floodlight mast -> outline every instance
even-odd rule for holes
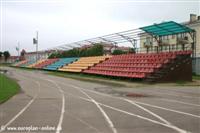
[[[18,46],[17,50],[18,54],[18,59],[20,55],[20,42],[18,42]]]
[[[18,42],[16,48],[15,48],[18,54],[18,56],[17,57],[19,61],[20,57],[20,42]]]

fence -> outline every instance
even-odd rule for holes
[[[200,57],[195,57],[197,58],[193,58],[192,63],[192,69],[193,73],[198,74],[196,75],[200,75]]]

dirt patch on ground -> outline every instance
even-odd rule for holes
[[[132,98],[136,97],[134,98],[150,97],[150,95],[148,95],[140,93],[128,92],[120,90],[117,90],[110,87],[97,87],[99,88],[94,88],[94,90],[102,93],[109,94],[114,96],[123,97],[134,97]]]

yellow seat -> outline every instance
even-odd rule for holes
[[[93,57],[82,57],[78,60],[72,63],[73,64],[69,64],[65,66],[64,66],[58,70],[62,71],[75,72],[80,72],[84,70],[89,68],[90,67],[95,65],[96,64],[100,63],[100,62],[105,60],[111,57],[112,56],[95,56]]]
[[[39,60],[33,64],[32,64],[26,67],[30,68],[33,68],[37,65],[45,61],[45,59],[40,59],[42,60]]]

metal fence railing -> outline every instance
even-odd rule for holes
[[[136,53],[151,53],[164,52],[177,51],[188,50],[192,50],[192,48],[191,44],[186,45],[182,46],[184,45],[170,45],[156,46],[158,47],[154,46],[146,48],[142,48],[140,47],[135,49]]]

